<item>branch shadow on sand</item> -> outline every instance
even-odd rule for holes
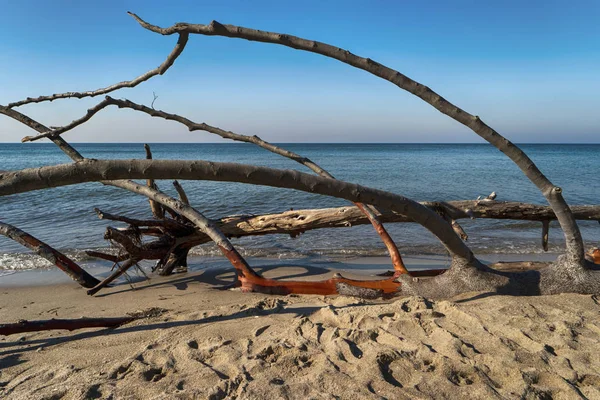
[[[280,307],[276,307],[268,309],[263,309],[259,307],[253,307],[235,312],[234,314],[209,316],[205,318],[195,320],[173,321],[169,321],[133,326],[126,326],[114,328],[106,328],[91,332],[88,331],[71,335],[67,334],[63,336],[31,340],[18,340],[10,342],[0,343],[0,349],[19,346],[19,348],[11,349],[4,351],[0,351],[0,356],[4,357],[0,361],[0,369],[7,368],[13,360],[18,359],[23,353],[35,351],[41,347],[45,348],[79,340],[125,333],[140,332],[152,330],[163,329],[177,328],[189,326],[198,326],[251,317],[260,316],[267,316],[277,314],[292,314],[296,317],[308,315],[322,308],[321,306],[301,306],[288,308]],[[22,346],[30,346],[26,348],[22,348]]]
[[[136,286],[132,286],[127,282],[111,287],[118,290],[96,294],[95,297],[105,297],[135,291],[166,286],[173,286],[178,290],[187,290],[190,284],[199,283],[207,284],[218,290],[230,287],[235,279],[235,270],[230,267],[213,267],[200,270],[193,270],[178,278],[174,276],[154,278],[151,280],[141,282]],[[277,271],[277,275],[276,279],[280,280],[301,279],[308,279],[333,273],[333,271],[338,264],[342,265],[344,264],[332,262],[325,267],[305,265],[278,264],[258,266],[251,266],[255,271],[262,275]]]

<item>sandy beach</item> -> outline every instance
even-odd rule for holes
[[[0,338],[0,397],[10,399],[172,399],[271,399],[316,399],[353,398],[392,399],[499,398],[547,399],[600,398],[600,300],[595,296],[570,294],[534,297],[491,296],[474,292],[451,300],[431,301],[418,297],[403,297],[385,301],[366,301],[345,297],[301,296],[271,296],[215,288],[231,280],[233,272],[219,267],[137,283],[134,290],[128,283],[114,286],[91,298],[72,281],[34,286],[6,285],[0,289],[0,322],[57,318],[112,317],[143,313],[146,317],[115,329],[93,329],[74,331],[52,331],[11,335]],[[304,267],[272,268],[261,271],[268,277],[292,278],[307,275],[316,280],[333,272]],[[356,260],[354,264],[363,265],[366,260]]]

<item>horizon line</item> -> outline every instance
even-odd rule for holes
[[[392,144],[405,145],[487,145],[494,146],[490,143],[486,142],[281,142],[278,141],[269,143],[278,144],[290,144],[294,145],[298,144],[321,145],[386,145]],[[183,144],[221,144],[225,145],[232,144],[253,144],[236,141],[227,141],[225,142],[70,142],[70,144]],[[516,145],[600,145],[600,142],[512,142]],[[31,142],[25,143],[17,141],[15,142],[0,142],[0,144],[13,144],[36,145],[54,145],[54,143],[48,142]]]

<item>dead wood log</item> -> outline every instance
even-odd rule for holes
[[[333,208],[296,210],[273,214],[224,217],[215,221],[224,234],[233,237],[268,234],[286,234],[324,228],[339,228],[370,223],[368,219],[355,207],[348,206]],[[466,219],[471,218],[464,210],[470,210],[475,218],[492,219],[526,220],[533,221],[555,220],[556,216],[550,207],[541,205],[515,202],[502,202],[498,201],[476,204],[472,199],[463,201],[433,202],[420,202],[425,206],[434,210],[442,206],[453,219]],[[600,220],[600,206],[570,206],[576,219],[581,220]],[[383,209],[378,218],[383,222],[389,223],[400,222],[414,222],[413,220],[397,212]]]
[[[0,324],[0,334],[5,336],[13,334],[51,330],[66,330],[71,331],[80,329],[97,328],[115,328],[140,318],[135,316],[126,316],[128,317],[104,318],[91,318],[69,319],[57,319],[30,321],[26,320],[22,320],[16,323]]]
[[[355,205],[335,208],[296,210],[273,214],[223,217],[213,222],[226,236],[235,238],[271,234],[288,234],[292,235],[317,229],[336,228],[368,224],[368,219]],[[435,202],[421,202],[438,213],[441,207],[447,207],[448,211],[457,218],[470,218],[464,210],[470,210],[472,215],[477,218],[545,221],[556,218],[552,210],[549,206],[512,202],[479,202],[472,200],[463,201]],[[210,238],[201,232],[192,229],[182,234],[182,231],[170,230],[169,234],[175,237],[175,242],[164,240],[157,240],[146,244],[152,251],[139,250],[137,255],[146,259],[169,259],[156,271],[161,275],[168,275],[176,267],[185,267],[185,255],[192,247],[210,242]],[[581,220],[600,220],[600,206],[571,206],[575,218]],[[387,223],[398,223],[415,222],[408,218],[394,211],[384,210],[378,217],[381,221]],[[119,217],[114,220],[129,221],[127,217]],[[152,220],[146,221],[151,224]]]
[[[84,270],[77,264],[60,252],[43,242],[23,231],[11,225],[0,222],[0,234],[1,234],[17,242],[33,251],[40,256],[51,262],[83,287],[91,288],[100,282]]]

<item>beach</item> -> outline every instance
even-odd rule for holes
[[[533,297],[496,296],[477,292],[437,301],[412,296],[370,301],[346,297],[306,295],[275,296],[220,289],[233,281],[231,266],[212,243],[195,247],[190,254],[188,272],[162,277],[150,272],[155,260],[141,263],[150,280],[135,274],[92,297],[57,268],[8,239],[0,238],[0,323],[34,320],[136,316],[140,318],[119,327],[23,333],[0,337],[0,397],[10,399],[363,399],[547,399],[600,398],[600,306],[597,296],[569,294]],[[339,177],[424,200],[474,199],[497,190],[501,199],[543,203],[541,196],[507,161],[484,145],[437,145],[291,145],[298,152],[324,162]],[[149,217],[147,200],[104,185],[88,184],[0,198],[6,221],[53,245],[100,280],[109,276],[111,263],[90,258],[85,250],[116,251],[101,235],[107,226],[120,224],[97,219],[92,207],[141,219]],[[231,240],[251,266],[268,278],[320,281],[340,272],[344,277],[373,279],[392,268],[384,246],[368,225],[310,231],[291,239],[289,235],[252,236]],[[294,209],[343,206],[346,202],[299,192],[234,184],[184,181],[193,206],[215,219],[228,215],[258,215]],[[540,222],[480,219],[461,219],[461,225],[469,235],[468,244],[482,262],[553,261],[564,249],[564,239],[557,223],[550,224],[548,253],[540,248]],[[528,149],[558,178],[573,204],[596,204],[596,185],[582,184],[597,178],[596,146],[529,145]],[[449,268],[451,258],[431,233],[412,223],[386,224],[409,270]],[[152,145],[158,158],[204,158],[219,161],[251,162],[261,155],[254,148],[235,145],[161,145]],[[18,157],[9,144],[0,149],[10,170],[63,161],[54,146],[28,147],[27,157]],[[91,158],[130,157],[141,145],[90,144],[81,146]],[[580,221],[586,248],[597,245],[599,225],[594,221]],[[264,159],[266,166],[288,168],[284,159]],[[60,198],[60,209],[44,206]],[[576,168],[581,179],[571,180],[572,168]],[[456,167],[458,156],[468,161]],[[348,158],[357,161],[350,168]]]
[[[10,399],[152,398],[207,399],[404,398],[557,398],[600,398],[600,302],[597,296],[569,294],[533,297],[516,297],[469,293],[453,299],[432,301],[413,296],[374,301],[351,298],[308,295],[276,296],[217,289],[233,279],[233,271],[215,266],[133,284],[121,283],[90,298],[78,284],[57,278],[44,285],[3,281],[0,291],[1,322],[58,318],[145,316],[115,329],[98,328],[74,331],[52,331],[17,334],[0,338],[0,397]],[[265,276],[283,279],[322,279],[335,273],[324,268],[304,266],[285,267],[281,264],[259,269]],[[356,259],[349,263],[343,275],[369,274],[375,280],[375,269],[363,268],[384,259]],[[444,260],[425,257],[406,260],[410,266],[427,265]]]

